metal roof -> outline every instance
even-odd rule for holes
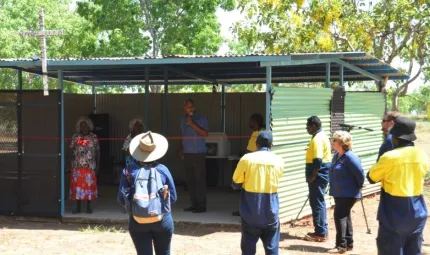
[[[57,78],[59,70],[63,70],[64,79],[73,82],[90,85],[131,85],[146,84],[145,70],[148,69],[149,85],[165,85],[165,79],[164,75],[167,69],[169,85],[202,84],[245,84],[266,83],[266,66],[272,66],[272,83],[325,82],[327,73],[326,68],[328,63],[330,67],[330,79],[334,81],[340,79],[341,67],[344,66],[344,81],[395,80],[408,80],[409,76],[386,64],[374,57],[362,52],[340,52],[336,53],[314,53],[263,55],[255,54],[251,55],[207,56],[190,56],[176,55],[160,57],[95,58],[79,58],[49,59],[47,63],[49,76]],[[0,68],[11,68],[41,75],[41,61],[29,59],[0,59]]]

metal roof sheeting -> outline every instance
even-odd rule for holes
[[[332,80],[337,80],[340,76],[341,65],[346,65],[344,69],[344,81],[355,81],[379,79],[400,80],[410,79],[409,77],[374,57],[362,52],[329,53],[267,54],[235,55],[207,55],[199,56],[175,55],[159,57],[144,56],[140,57],[83,58],[71,58],[51,59],[47,61],[49,77],[57,78],[57,70],[63,70],[64,79],[76,83],[91,85],[131,85],[146,84],[145,68],[149,68],[149,85],[164,85],[164,69],[167,68],[169,85],[200,84],[246,84],[265,83],[266,75],[264,66],[271,65],[273,70],[273,82],[281,83],[324,82],[326,77],[326,63],[331,63],[330,75]],[[13,68],[37,74],[41,73],[41,60],[23,59],[0,59],[0,68]]]

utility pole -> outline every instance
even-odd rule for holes
[[[48,79],[47,73],[46,40],[46,36],[60,35],[64,34],[64,30],[45,30],[44,16],[44,12],[43,7],[41,10],[40,8],[39,19],[39,31],[33,31],[21,32],[20,34],[21,36],[40,37],[41,47],[41,58],[42,76],[43,88],[44,92],[44,96],[48,96],[49,94]]]

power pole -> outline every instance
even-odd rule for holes
[[[42,79],[44,92],[44,96],[48,96],[49,94],[48,79],[47,73],[46,42],[46,36],[60,35],[64,34],[64,30],[45,30],[44,16],[44,12],[43,7],[41,10],[40,8],[39,19],[39,31],[33,31],[21,32],[20,34],[21,36],[40,37],[41,45],[41,57],[42,75]]]

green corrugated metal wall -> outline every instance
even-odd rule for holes
[[[284,164],[285,171],[280,183],[278,191],[280,202],[280,214],[281,222],[287,222],[293,220],[297,215],[308,195],[308,190],[305,178],[305,150],[311,138],[305,128],[307,118],[312,115],[319,116],[322,121],[323,128],[330,136],[330,101],[333,93],[331,89],[319,88],[296,88],[276,87],[274,93],[271,106],[272,122],[272,131],[274,136],[273,151],[284,159]],[[385,108],[385,99],[381,93],[347,92],[345,98],[345,123],[374,129],[374,131],[356,130],[351,131],[353,138],[353,150],[360,157],[366,174],[371,165],[375,163],[379,147],[382,142],[381,121]],[[380,185],[369,185],[366,180],[366,187],[362,193],[366,195],[379,191]],[[311,215],[311,211],[308,203],[299,216]],[[326,196],[327,207],[331,207],[334,203],[331,197]]]
[[[280,217],[282,222],[286,222],[294,219],[305,201],[308,194],[307,184],[305,178],[305,150],[309,142],[311,137],[306,130],[306,122],[308,117],[314,115],[319,116],[323,124],[323,129],[330,133],[330,100],[332,96],[332,90],[321,88],[290,88],[276,87],[274,93],[271,106],[272,120],[272,130],[274,137],[273,146],[273,151],[284,159],[285,165],[284,164],[285,171],[280,183],[278,191],[280,202]],[[310,207],[306,206],[300,216],[311,214]]]
[[[345,98],[345,124],[360,126],[372,129],[375,131],[368,131],[361,129],[354,129],[350,132],[353,138],[353,150],[360,158],[366,174],[371,166],[376,162],[378,151],[383,141],[383,135],[381,131],[381,123],[385,108],[385,99],[382,93],[375,92],[347,92]],[[364,195],[372,194],[380,190],[380,184],[370,185],[366,180],[365,184],[366,186],[362,191]]]

